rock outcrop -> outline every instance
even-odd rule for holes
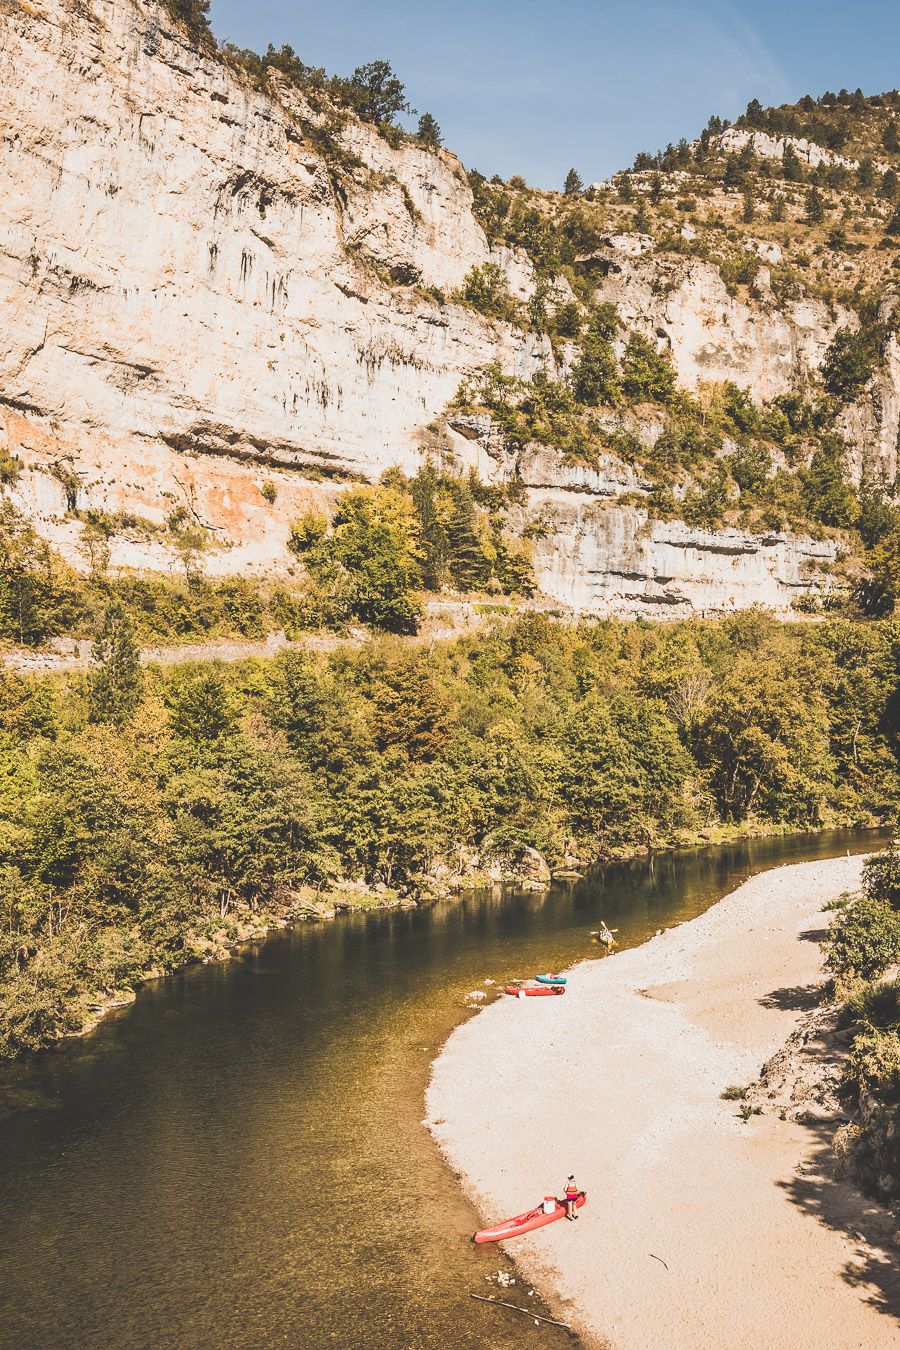
[[[129,510],[160,522],[175,504],[186,504],[241,548],[227,566],[274,563],[286,536],[285,520],[317,481],[377,475],[390,464],[416,461],[417,432],[453,397],[466,370],[494,359],[529,374],[544,355],[541,339],[490,324],[466,309],[445,306],[422,290],[385,286],[382,272],[435,289],[453,289],[471,267],[494,256],[472,213],[469,186],[456,158],[408,145],[395,152],[372,130],[357,125],[347,151],[365,163],[332,184],[333,168],[316,148],[309,110],[288,89],[279,103],[245,86],[217,60],[190,46],[159,5],[51,0],[39,8],[10,1],[2,15],[3,181],[0,227],[0,385],[7,443],[39,476],[22,487],[24,504],[64,546],[70,534],[60,462],[77,485],[77,505]],[[273,512],[259,495],[260,465],[291,471],[277,476],[281,507]],[[519,290],[528,284],[528,263],[504,250],[498,260]]]
[[[467,177],[455,156],[406,141],[394,148],[371,127],[350,118],[335,140],[322,135],[321,117],[285,82],[266,94],[217,56],[195,47],[156,0],[0,0],[3,193],[0,200],[0,442],[26,466],[11,495],[44,534],[74,562],[83,562],[85,508],[125,513],[140,522],[112,538],[112,567],[160,568],[173,561],[159,527],[179,507],[219,541],[206,566],[218,573],[284,568],[290,521],[314,502],[327,508],[350,481],[372,479],[393,465],[414,469],[431,432],[465,376],[492,361],[526,378],[554,359],[547,339],[475,313],[450,299],[472,267],[492,262],[504,270],[513,293],[525,300],[535,285],[526,254],[490,244],[475,216]],[[610,459],[595,469],[567,466],[554,453],[533,450],[519,459],[529,515],[545,522],[533,548],[541,588],[559,603],[594,612],[669,615],[759,603],[787,613],[795,596],[816,587],[834,546],[778,535],[708,534],[650,520],[640,506],[616,503],[643,490],[635,471]],[[695,260],[663,264],[622,236],[598,254],[598,282],[626,317],[668,347],[683,383],[732,378],[762,398],[784,391],[802,368],[819,364],[835,325],[822,306],[803,302],[782,311],[733,299],[713,267]],[[900,388],[894,361],[883,394],[882,458],[895,466]],[[464,430],[446,432],[462,464],[491,458]]]
[[[615,302],[625,322],[642,328],[669,349],[681,383],[692,389],[705,382],[732,381],[749,390],[756,400],[769,400],[792,389],[812,369],[818,368],[839,324],[849,322],[846,313],[830,314],[823,303],[808,299],[776,306],[768,296],[758,295],[754,304],[730,295],[717,266],[694,258],[661,259],[647,253],[630,257],[620,240],[611,239],[591,259],[601,298]]]

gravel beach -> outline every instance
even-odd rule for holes
[[[882,1244],[881,1213],[831,1176],[829,1129],[766,1115],[740,1119],[740,1102],[721,1099],[725,1087],[750,1084],[800,1021],[813,984],[822,981],[820,945],[827,903],[860,884],[861,856],[783,867],[755,876],[700,917],[629,951],[574,967],[565,998],[498,1001],[455,1030],[434,1065],[427,1115],[435,1137],[488,1222],[522,1210],[553,1189],[559,1194],[569,1171],[590,1194],[578,1223],[557,1223],[509,1244],[519,1266],[591,1346],[611,1345],[619,1350],[758,1349],[877,1350],[898,1345],[896,1251]]]

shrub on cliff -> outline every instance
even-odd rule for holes
[[[512,294],[506,274],[501,267],[493,263],[486,263],[482,266],[474,266],[466,276],[461,287],[453,297],[488,317],[514,322],[521,318],[521,307]]]
[[[630,401],[668,403],[675,394],[675,373],[669,359],[658,352],[654,345],[638,333],[631,333],[622,360],[622,386],[625,395]]]
[[[615,352],[608,338],[600,333],[593,331],[588,333],[582,344],[581,353],[571,372],[570,385],[573,393],[578,402],[592,408],[601,404],[614,405],[620,401],[622,394],[622,378]]]
[[[577,303],[570,301],[559,306],[554,315],[553,324],[555,331],[560,337],[569,338],[576,338],[580,335],[583,323],[581,311]]]
[[[884,973],[890,965],[900,961],[900,918],[885,900],[868,895],[852,898],[842,903],[825,939],[826,968],[840,978],[856,977],[869,980]]]
[[[211,44],[212,36],[209,19],[210,0],[164,0],[166,7],[175,19],[182,23],[194,40],[204,44]]]
[[[728,467],[742,494],[752,495],[761,493],[765,488],[772,471],[772,458],[768,448],[757,443],[739,447],[728,459]]]
[[[822,368],[823,378],[826,390],[843,402],[854,402],[859,397],[874,373],[875,355],[871,336],[863,330],[854,332],[848,329],[840,329],[826,353]]]
[[[859,501],[847,471],[845,447],[840,437],[823,437],[808,466],[801,474],[806,508],[809,518],[832,528],[853,528],[860,515]]]

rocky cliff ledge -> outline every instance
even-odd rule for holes
[[[290,521],[313,502],[328,507],[348,482],[375,478],[391,465],[412,469],[464,376],[492,361],[525,378],[553,359],[548,339],[482,316],[448,299],[473,266],[493,262],[504,270],[514,295],[527,299],[535,282],[526,255],[490,244],[473,213],[470,186],[456,157],[405,141],[395,150],[373,129],[352,119],[341,133],[339,163],[323,151],[314,112],[286,85],[267,97],[181,33],[164,8],[147,0],[0,0],[3,192],[0,196],[0,437],[26,467],[11,495],[48,538],[76,564],[81,558],[81,515],[89,506],[161,524],[179,506],[209,528],[219,544],[207,566],[218,573],[283,568]],[[761,603],[786,613],[796,595],[816,588],[835,547],[780,535],[715,534],[652,521],[634,500],[641,487],[626,464],[572,469],[550,451],[520,457],[526,514],[544,521],[534,547],[539,584],[554,600],[590,612],[668,615]],[[820,305],[785,314],[732,302],[712,268],[686,263],[661,294],[649,259],[612,247],[597,263],[603,289],[670,349],[681,379],[733,378],[769,396],[788,386],[798,364],[819,362],[835,325]],[[150,532],[131,531],[112,540],[113,567],[162,568],[171,562],[165,546]],[[447,430],[450,450],[463,465],[487,457],[472,438]]]

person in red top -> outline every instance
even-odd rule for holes
[[[567,1220],[574,1220],[578,1218],[576,1207],[576,1202],[580,1193],[577,1186],[573,1175],[570,1175],[567,1180],[565,1191],[565,1202],[566,1216]]]

